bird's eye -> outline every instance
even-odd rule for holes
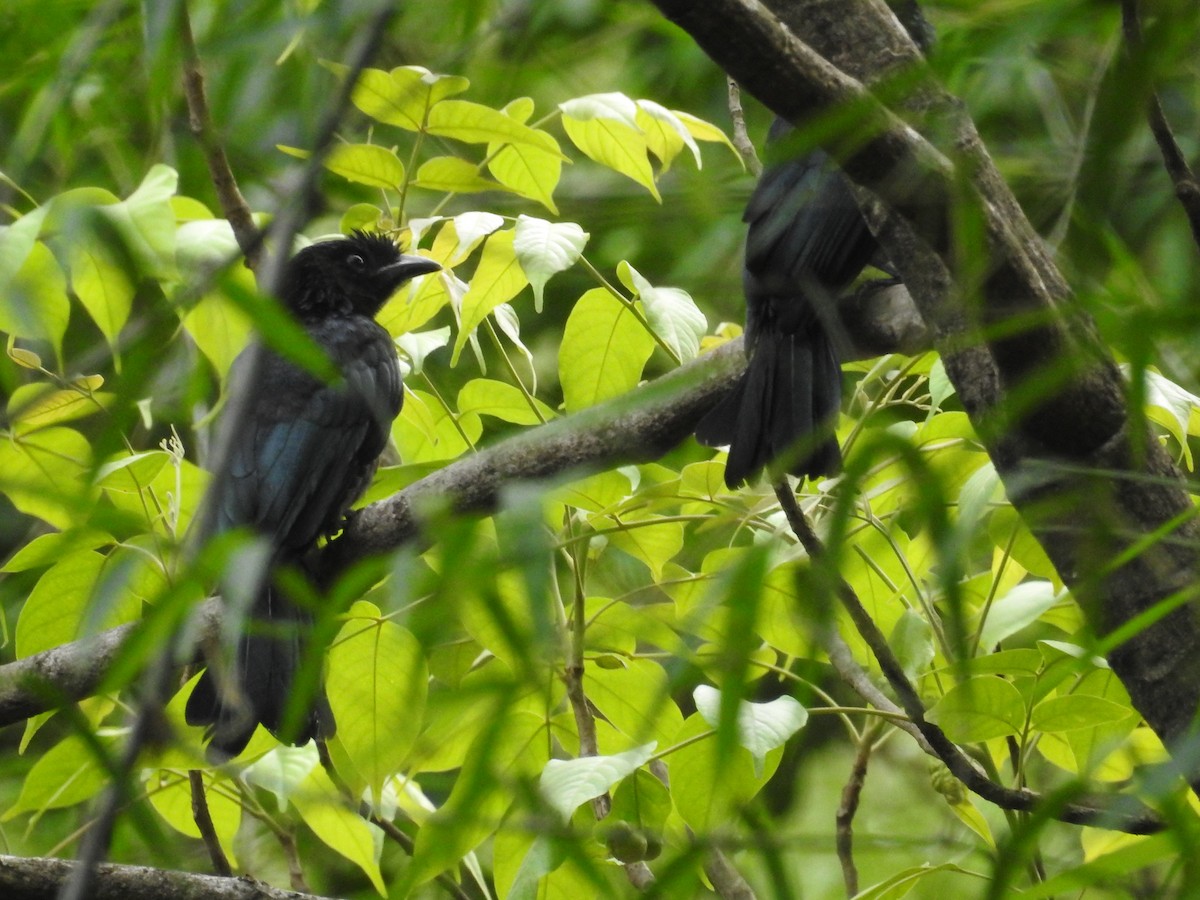
[[[365,266],[365,262],[363,258],[356,254],[352,254],[347,259],[347,264],[352,268],[357,270],[361,269]]]

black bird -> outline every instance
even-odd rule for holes
[[[841,370],[828,327],[836,317],[834,301],[879,251],[847,180],[826,153],[817,149],[799,157],[767,164],[743,214],[748,227],[743,276],[746,309],[745,345],[749,365],[737,384],[698,424],[695,437],[706,446],[729,446],[724,480],[732,490],[765,467],[776,477],[785,471],[797,476],[830,475],[839,470],[842,457],[833,431],[841,401]],[[779,145],[793,129],[778,118],[770,130],[769,143]]]
[[[242,352],[231,373],[231,395],[217,445],[228,458],[205,500],[209,506],[202,528],[208,536],[236,528],[249,528],[266,543],[268,560],[259,576],[234,660],[219,670],[224,677],[218,682],[210,664],[185,705],[186,722],[210,728],[210,755],[221,760],[241,753],[259,722],[282,739],[298,743],[333,733],[335,725],[323,691],[319,689],[307,715],[293,734],[281,733],[294,679],[307,646],[312,620],[310,611],[290,601],[273,581],[272,572],[285,566],[305,571],[305,558],[322,537],[337,532],[349,507],[367,488],[402,402],[402,386],[394,342],[373,316],[406,280],[441,268],[429,258],[403,255],[386,236],[357,232],[349,238],[319,242],[300,251],[285,267],[281,301],[334,363],[342,378],[331,384],[263,346]]]

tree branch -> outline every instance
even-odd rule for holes
[[[1200,248],[1200,185],[1173,133],[1156,90],[1151,90],[1147,104],[1147,114],[1150,128],[1162,155],[1165,168],[1173,184],[1175,193],[1188,219],[1195,244]],[[1143,41],[1137,0],[1122,0],[1122,21],[1125,38],[1131,57],[1141,55],[1143,51]]]
[[[176,900],[323,900],[313,895],[278,889],[249,878],[231,878],[133,866],[103,863],[96,866],[88,900],[161,900],[167,896]],[[28,858],[0,855],[0,895],[7,900],[54,900],[79,864],[66,860],[46,858]]]

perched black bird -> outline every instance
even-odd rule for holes
[[[698,424],[695,437],[706,446],[730,446],[724,481],[733,489],[764,468],[771,467],[773,478],[785,471],[798,476],[829,475],[840,469],[841,457],[833,429],[841,403],[841,371],[827,325],[836,317],[835,296],[851,284],[879,250],[844,175],[824,152],[818,150],[766,166],[743,216],[748,225],[743,281],[747,307],[745,337],[748,366],[738,383]],[[782,141],[792,127],[777,119],[770,130],[769,143]]]
[[[356,232],[352,237],[315,243],[299,252],[285,267],[281,301],[337,367],[343,379],[331,384],[264,347],[242,353],[234,363],[230,402],[218,444],[228,456],[223,476],[211,487],[204,529],[210,535],[242,526],[258,533],[269,549],[269,560],[260,576],[234,659],[218,682],[210,665],[189,698],[185,713],[188,724],[210,726],[210,755],[225,759],[241,753],[259,722],[283,739],[299,743],[334,732],[333,718],[322,690],[296,733],[281,734],[293,681],[307,644],[312,613],[290,601],[274,583],[271,572],[287,565],[304,571],[305,557],[322,538],[337,531],[347,510],[369,484],[402,402],[402,386],[394,342],[373,316],[406,280],[441,268],[430,259],[401,255],[393,242],[384,236]]]

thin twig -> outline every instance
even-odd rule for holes
[[[854,897],[858,892],[858,874],[853,855],[853,821],[859,806],[861,795],[865,782],[869,762],[874,743],[880,729],[878,724],[868,726],[862,733],[848,779],[843,788],[836,816],[836,844],[837,854],[842,868],[847,897]]]
[[[885,677],[896,694],[901,706],[937,756],[968,789],[1001,808],[1025,811],[1044,809],[1055,819],[1072,824],[1084,824],[1136,834],[1156,833],[1166,827],[1162,818],[1148,810],[1132,797],[1121,795],[1103,798],[1090,798],[1084,803],[1070,803],[1058,797],[1050,809],[1046,799],[1032,790],[1007,788],[988,779],[939,727],[926,720],[924,705],[883,635],[853,589],[830,564],[823,544],[812,529],[788,486],[784,484],[776,486],[776,492],[792,530],[817,570],[829,580],[828,586],[849,614],[856,628],[875,656]]]
[[[203,70],[197,49],[186,2],[179,6],[180,23],[179,31],[184,57],[183,87],[187,105],[190,129],[204,153],[210,176],[222,210],[245,257],[247,266],[257,272],[261,260],[262,246],[250,209],[240,190],[213,122],[205,91]]]
[[[232,868],[216,834],[215,828],[208,805],[202,773],[198,770],[193,769],[188,772],[191,795],[192,811],[193,817],[211,859],[215,873],[221,876],[232,876]]]
[[[1184,210],[1189,222],[1195,243],[1200,247],[1200,185],[1173,133],[1156,91],[1151,91],[1147,106],[1149,125],[1161,152],[1166,170],[1173,183],[1176,196]],[[1125,37],[1131,54],[1138,54],[1143,50],[1140,22],[1137,0],[1122,0],[1122,20]]]
[[[736,149],[750,173],[756,177],[761,174],[763,166],[757,154],[753,143],[749,137],[747,131],[740,93],[740,89],[736,81],[731,77],[727,77],[728,95],[728,105],[732,122],[732,141]]]

